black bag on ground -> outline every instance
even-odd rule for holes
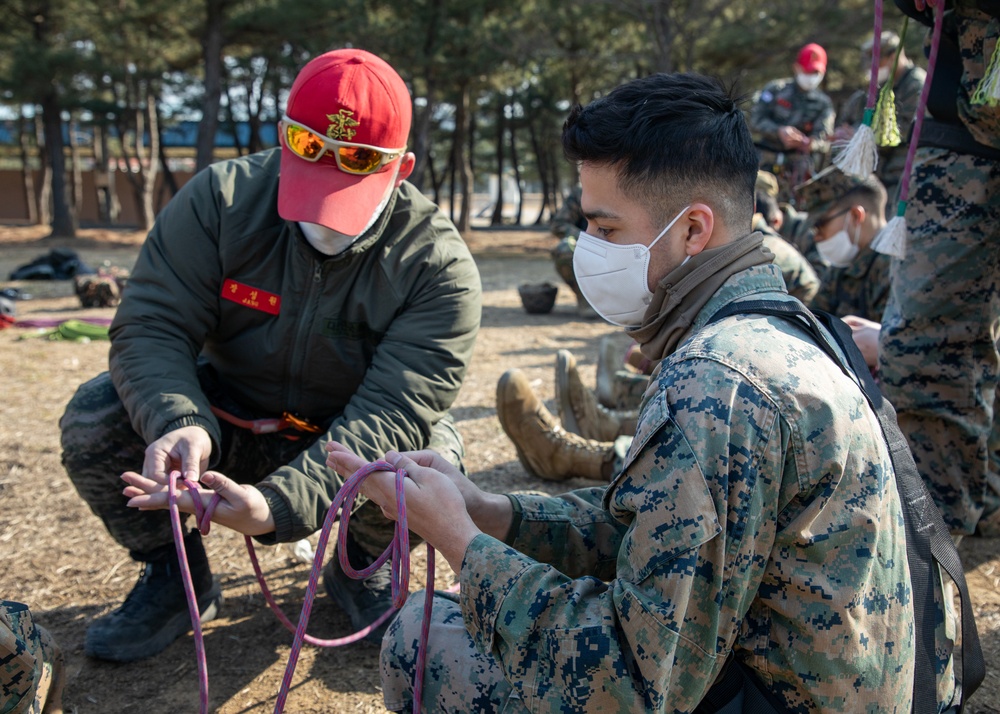
[[[95,273],[96,271],[81,260],[79,256],[74,250],[67,248],[54,248],[47,254],[40,256],[32,261],[17,268],[10,273],[9,280],[68,280],[78,275]]]

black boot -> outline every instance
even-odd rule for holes
[[[93,622],[86,632],[84,651],[89,656],[112,661],[127,662],[149,657],[159,653],[179,637],[192,630],[192,626],[176,552],[172,545],[146,563],[138,581],[120,607]],[[194,530],[185,537],[185,546],[202,622],[207,622],[215,618],[223,600],[219,586],[214,582],[199,532]]]
[[[372,623],[392,606],[391,579],[391,561],[388,561],[371,576],[364,580],[356,580],[348,576],[340,567],[339,554],[335,551],[324,567],[323,574],[323,581],[326,592],[348,616],[355,631],[359,631]],[[367,567],[377,559],[363,552],[349,534],[347,540],[347,552],[351,566],[356,570]],[[384,623],[367,635],[364,639],[377,645],[381,644],[382,638],[393,618],[389,617]]]

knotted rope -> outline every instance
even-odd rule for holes
[[[364,466],[345,481],[329,507],[318,541],[304,601],[297,626],[293,625],[274,600],[259,565],[251,538],[246,536],[245,541],[256,576],[266,601],[281,623],[295,635],[289,658],[273,712],[279,714],[283,711],[303,642],[323,647],[343,646],[363,638],[380,625],[405,603],[408,594],[409,572],[409,540],[404,493],[405,469],[397,469],[387,462],[380,460]],[[317,588],[330,532],[339,514],[341,519],[338,554],[340,565],[346,575],[355,579],[364,579],[371,576],[391,558],[391,587],[393,606],[371,624],[350,636],[326,640],[309,636],[306,630]],[[349,562],[346,549],[349,518],[362,483],[370,474],[377,471],[391,471],[395,473],[397,516],[393,540],[380,556],[367,567],[357,570]],[[192,493],[197,526],[203,536],[209,534],[212,516],[221,498],[215,493],[206,507],[200,501],[198,484],[175,471],[170,473],[168,483],[168,502],[172,528],[193,629],[198,664],[201,712],[208,714],[208,674],[197,600],[187,559],[180,513],[177,503],[178,481]],[[420,641],[418,646],[413,709],[415,714],[420,712],[425,664],[434,586],[434,549],[427,543],[427,582]]]

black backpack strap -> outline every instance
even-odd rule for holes
[[[782,703],[778,701],[774,694],[760,685],[758,679],[749,669],[735,659],[731,653],[715,682],[695,709],[693,714],[730,714],[735,711],[741,714],[781,714],[787,710]]]
[[[894,409],[878,389],[853,339],[850,327],[838,318],[820,311],[813,313],[796,301],[755,300],[731,303],[715,313],[708,323],[736,314],[759,314],[775,316],[793,321],[807,331],[819,346],[849,376],[858,380],[867,399],[878,419],[889,451],[903,508],[915,622],[915,664],[912,711],[916,714],[932,714],[937,711],[934,582],[938,575],[935,562],[950,576],[959,591],[961,602],[962,701],[958,706],[958,714],[985,678],[985,665],[967,585],[957,548],[941,515],[917,470],[907,442],[898,426]],[[850,363],[846,366],[828,339],[820,323],[833,337]]]

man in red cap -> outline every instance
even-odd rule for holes
[[[830,149],[830,138],[834,129],[835,113],[831,99],[818,88],[826,74],[827,54],[819,44],[811,43],[802,47],[793,66],[794,78],[777,79],[766,85],[756,97],[750,115],[750,123],[761,158],[761,168],[770,171],[779,178],[780,200],[790,200],[792,187],[809,179],[815,169],[819,169]]]
[[[237,503],[267,524],[251,532],[263,543],[296,541],[318,530],[342,479],[325,465],[324,444],[335,439],[374,460],[389,450],[433,447],[460,465],[464,447],[448,411],[462,384],[479,325],[482,293],[477,268],[460,235],[438,208],[405,180],[414,167],[414,155],[406,150],[412,103],[404,81],[386,62],[362,50],[333,50],[309,62],[295,79],[280,126],[280,147],[210,166],[186,184],[159,216],[141,252],[111,329],[110,370],[80,387],[61,420],[64,465],[73,483],[113,536],[145,568],[124,605],[91,623],[84,652],[103,659],[129,661],[156,654],[191,628],[167,512],[127,507],[120,475],[138,480],[162,497],[169,472],[177,471],[224,495],[215,520],[238,529]],[[392,599],[385,567],[364,582],[351,580],[333,563],[324,571],[326,590],[359,629],[385,611]],[[392,524],[368,502],[351,515],[348,551],[354,568],[370,564],[392,538]],[[203,621],[213,618],[222,601],[197,530],[187,533],[185,542]]]

